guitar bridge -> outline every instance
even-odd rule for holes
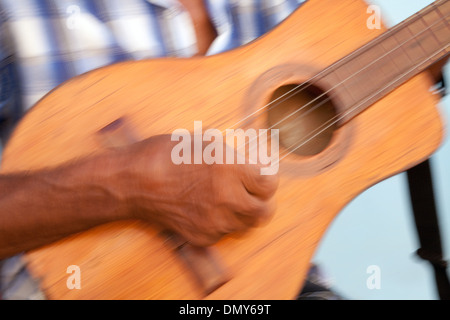
[[[160,235],[165,238],[167,244],[178,256],[183,262],[192,274],[206,296],[210,294],[229,281],[229,274],[220,259],[218,254],[213,247],[198,247],[191,244],[172,232],[164,231]]]

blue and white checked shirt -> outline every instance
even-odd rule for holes
[[[195,32],[189,15],[176,0],[0,0],[0,118],[5,127],[21,118],[24,112],[55,87],[70,78],[93,69],[123,60],[152,58],[165,56],[188,57],[197,53]],[[306,0],[205,0],[212,21],[218,35],[206,54],[212,55],[240,46],[264,34],[283,20]],[[4,299],[33,299],[43,297],[34,282],[28,277],[26,269],[19,256],[5,261],[0,277]]]
[[[0,115],[5,119],[17,119],[44,95],[62,82],[72,77],[101,66],[124,60],[150,58],[166,56],[189,57],[197,52],[195,32],[189,15],[176,0],[0,0]],[[225,51],[249,42],[272,28],[284,19],[305,0],[204,0],[218,35],[207,54],[213,54]]]

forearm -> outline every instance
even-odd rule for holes
[[[172,162],[171,155],[175,144],[169,135],[160,135],[125,147],[107,151],[101,155],[49,170],[0,176],[0,258],[36,248],[77,232],[83,231],[98,225],[122,219],[139,219],[175,232],[194,245],[209,245],[215,243],[225,234],[256,226],[272,216],[275,206],[274,194],[278,183],[278,177],[261,175],[259,165],[194,165],[186,164],[176,165]]]
[[[124,202],[108,188],[110,176],[102,175],[102,171],[112,173],[114,170],[105,170],[105,166],[110,165],[107,159],[103,158],[95,158],[88,161],[81,161],[55,169],[26,173],[18,173],[0,176],[0,258],[10,256],[20,252],[36,248],[77,232],[83,231],[95,226],[120,219],[125,217]],[[99,170],[98,166],[102,166],[102,170]]]

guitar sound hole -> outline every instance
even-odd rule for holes
[[[337,129],[336,116],[336,110],[331,101],[321,90],[316,87],[305,85],[297,89],[297,84],[284,85],[276,89],[270,98],[268,109],[268,119],[270,128],[279,129],[280,147],[287,149],[291,153],[303,156],[311,156],[321,153],[329,145],[333,138],[334,133]]]

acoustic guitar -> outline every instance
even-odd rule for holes
[[[43,289],[49,299],[293,299],[299,293],[310,265],[310,261],[330,223],[349,202],[366,189],[425,160],[439,147],[443,137],[443,125],[437,105],[440,98],[429,89],[434,85],[428,70],[448,57],[450,40],[450,0],[437,1],[391,29],[368,27],[368,4],[360,0],[309,0],[271,32],[242,47],[210,57],[168,58],[124,62],[97,69],[67,81],[40,100],[21,120],[4,151],[2,171],[31,170],[63,163],[72,159],[90,154],[108,146],[105,136],[115,143],[132,143],[126,136],[131,128],[138,140],[183,128],[192,129],[194,121],[201,120],[204,128],[253,128],[277,128],[280,134],[280,185],[276,194],[278,209],[272,221],[243,235],[229,235],[210,248],[196,248],[155,226],[135,221],[117,222],[97,227],[25,254],[32,275],[40,280]],[[68,289],[68,266],[78,266],[81,273],[81,289]]]

